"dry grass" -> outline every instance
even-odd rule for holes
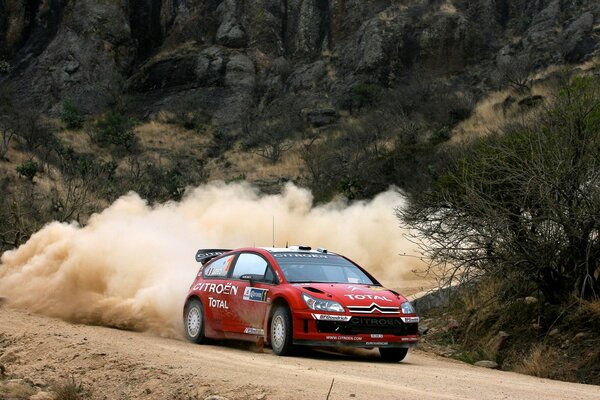
[[[529,95],[519,95],[513,90],[506,90],[493,92],[479,102],[476,106],[472,116],[458,125],[454,130],[454,134],[451,140],[452,143],[462,143],[478,137],[482,137],[499,130],[508,123],[513,122],[527,122],[534,116],[538,108],[524,109],[519,106],[518,102],[529,96],[541,96],[547,100],[551,94],[551,90],[544,84],[540,84],[533,86]],[[511,103],[506,102],[510,97],[515,101]]]
[[[135,134],[139,142],[142,152],[139,156],[129,157],[125,157],[120,160],[118,170],[122,173],[131,169],[132,158],[142,163],[148,163],[165,168],[172,167],[179,159],[179,157],[186,156],[197,158],[201,158],[205,156],[206,152],[205,150],[211,142],[211,133],[201,134],[192,130],[188,130],[179,126],[158,121],[152,121],[135,127]]]
[[[484,284],[477,285],[477,290],[464,290],[458,292],[459,297],[459,301],[463,310],[470,314],[484,307],[495,303],[498,297],[500,291],[501,283],[499,280],[491,279],[487,279]]]
[[[565,65],[553,65],[537,72],[531,76],[532,81],[536,83],[532,86],[530,94],[522,95],[511,89],[502,90],[490,93],[477,104],[471,117],[459,124],[455,129],[451,142],[458,143],[464,142],[474,138],[484,136],[499,129],[509,122],[528,121],[536,111],[535,107],[529,110],[520,108],[517,103],[527,96],[541,96],[545,99],[552,99],[552,90],[546,82],[554,75],[558,74],[565,69]],[[596,57],[575,67],[583,72],[590,71],[600,66],[600,57]],[[505,102],[510,96],[515,100],[511,105]],[[450,0],[447,4],[451,4]]]
[[[561,356],[558,350],[554,347],[549,346],[545,344],[535,344],[529,354],[525,356],[520,364],[515,367],[515,372],[535,376],[542,378],[554,378],[557,374],[557,366],[561,360]]]
[[[452,1],[453,0],[447,0],[445,3],[441,4],[440,9],[440,11],[450,14],[454,14],[458,11],[457,10]]]
[[[225,153],[224,160],[211,160],[207,166],[209,173],[209,180],[229,180],[244,176],[247,181],[269,180],[284,177],[290,179],[295,179],[302,174],[301,168],[303,164],[302,158],[300,152],[300,144],[296,144],[296,146],[283,154],[281,160],[274,164],[270,162],[265,158],[256,153],[246,152],[236,148]]]
[[[135,132],[140,144],[145,152],[163,152],[167,151],[174,152],[188,150],[196,154],[202,154],[204,148],[211,142],[211,133],[201,134],[192,130],[188,130],[179,126],[159,121],[152,121],[136,127]]]
[[[149,65],[165,60],[182,56],[190,55],[198,51],[198,43],[194,40],[188,40],[187,42],[180,43],[175,46],[167,48],[165,51],[160,52],[151,58],[146,64]]]

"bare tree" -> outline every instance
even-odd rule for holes
[[[498,61],[498,71],[501,81],[511,86],[520,93],[528,93],[531,89],[531,85],[533,81],[533,73],[535,70],[535,61],[529,53],[524,53],[514,56],[507,56]]]
[[[0,119],[0,129],[2,137],[0,143],[0,159],[5,159],[7,153],[10,147],[10,145],[15,135],[14,131],[7,122],[8,117],[2,116]]]
[[[286,104],[277,104],[273,105],[260,115],[247,118],[243,125],[245,137],[245,144],[256,153],[273,163],[279,162],[283,154],[293,148],[295,140],[304,127],[303,122],[298,113],[290,106]]]
[[[600,81],[590,78],[576,78],[562,88],[554,106],[543,113],[534,125],[513,127],[495,136],[482,139],[468,148],[452,167],[438,181],[434,189],[414,194],[409,208],[396,210],[399,218],[415,232],[413,238],[421,247],[432,268],[442,272],[442,278],[450,281],[459,276],[466,279],[481,275],[498,277],[512,283],[513,287],[537,288],[548,301],[556,303],[573,293],[585,298],[600,297]]]

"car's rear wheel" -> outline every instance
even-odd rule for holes
[[[202,303],[197,299],[193,299],[188,301],[185,307],[184,314],[184,326],[185,334],[188,340],[194,343],[202,343],[205,341],[204,330],[204,313]]]
[[[273,352],[277,355],[284,356],[291,354],[293,347],[293,333],[291,313],[287,307],[283,306],[278,306],[274,311],[272,316],[270,330],[270,341]]]
[[[403,360],[406,356],[408,352],[408,348],[379,348],[380,355],[382,360],[388,362],[398,362]]]

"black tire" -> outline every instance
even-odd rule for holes
[[[408,352],[408,348],[379,348],[380,355],[382,360],[386,362],[398,362],[403,360],[406,356]]]
[[[274,354],[281,356],[286,356],[291,354],[293,349],[293,330],[291,314],[289,310],[286,306],[278,306],[273,313],[270,326],[270,343]]]
[[[185,335],[189,341],[199,344],[206,341],[204,334],[204,313],[202,303],[197,299],[192,299],[186,303],[184,311],[184,329]]]

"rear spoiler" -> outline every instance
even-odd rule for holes
[[[220,255],[230,251],[232,251],[228,249],[199,249],[196,254],[195,258],[197,262],[199,262],[203,265],[212,259]]]

